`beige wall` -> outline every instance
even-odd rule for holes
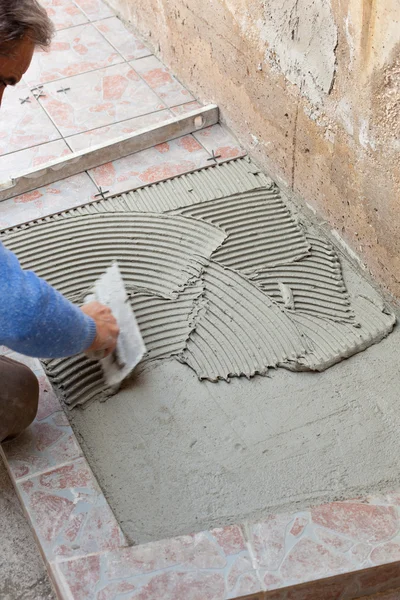
[[[400,298],[400,0],[224,0],[108,0],[124,18],[132,22],[178,76],[202,101],[214,101],[220,106],[223,120],[229,125],[257,161],[301,198],[316,209],[365,261],[373,273],[391,292]]]

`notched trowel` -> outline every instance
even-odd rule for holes
[[[124,284],[117,262],[114,262],[96,282],[93,287],[92,293],[85,298],[85,304],[95,300],[110,308],[119,325],[120,331],[116,349],[110,356],[104,358],[103,352],[95,352],[87,355],[100,361],[108,391],[116,393],[124,380],[131,374],[133,370],[142,359],[146,352],[146,348],[126,291]]]

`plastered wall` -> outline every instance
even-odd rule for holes
[[[216,102],[221,108],[222,118],[233,130],[254,158],[297,196],[317,210],[362,258],[377,279],[400,299],[400,0],[107,0],[124,19],[132,22],[183,82],[202,100]]]

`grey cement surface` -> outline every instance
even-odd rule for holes
[[[55,600],[56,596],[53,591],[45,568],[29,526],[22,511],[21,507],[3,463],[0,457],[0,529],[1,533],[0,556],[0,600]]]
[[[132,543],[141,543],[245,520],[257,519],[271,511],[282,511],[377,491],[400,488],[400,371],[399,367],[400,327],[381,343],[321,373],[293,373],[281,369],[272,372],[270,377],[256,377],[251,380],[235,379],[228,383],[199,382],[192,370],[172,359],[145,364],[135,378],[116,396],[103,403],[95,402],[84,409],[75,409],[69,414],[91,465],[123,529]],[[351,292],[376,293],[347,265],[344,275]]]

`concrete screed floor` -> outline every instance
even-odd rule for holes
[[[84,409],[75,409],[68,414],[94,472],[124,531],[131,543],[137,544],[258,518],[271,511],[278,512],[395,488],[399,486],[400,420],[398,349],[400,338],[400,331],[397,327],[385,341],[321,373],[294,373],[279,369],[267,377],[234,379],[229,383],[200,382],[188,367],[172,359],[144,364],[134,378],[115,396],[104,403],[94,402]],[[351,292],[376,297],[375,290],[342,258],[345,281]]]

